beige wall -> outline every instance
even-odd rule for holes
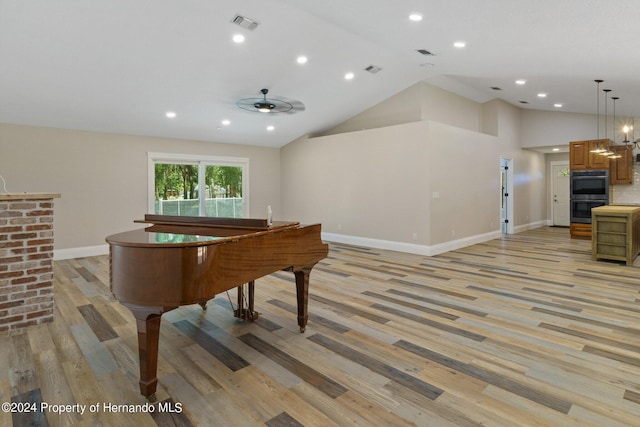
[[[404,90],[376,105],[353,117],[334,128],[324,132],[316,136],[324,136],[363,130],[389,126],[420,121],[422,117],[421,93],[419,88],[421,84],[419,83]]]
[[[521,136],[523,148],[529,148],[559,146],[568,146],[570,141],[597,139],[597,115],[585,114],[531,110],[523,110],[523,124]],[[604,122],[602,122],[600,132],[600,137],[604,139]]]
[[[425,121],[336,135],[312,138],[304,137],[284,147],[281,152],[282,176],[281,182],[283,210],[292,218],[306,223],[321,222],[325,233],[335,233],[384,240],[426,244],[429,240],[427,190],[429,186],[427,147],[424,143],[428,125]],[[412,240],[415,233],[418,240]]]
[[[147,211],[147,152],[161,152],[249,158],[250,178],[250,216],[266,217],[266,205],[272,205],[275,220],[281,218],[280,197],[280,164],[279,149],[124,135],[0,124],[0,174],[5,178],[9,192],[48,192],[61,193],[63,198],[55,200],[55,251],[105,245],[104,238],[109,234],[139,227],[133,220],[142,218]]]
[[[431,235],[430,245],[441,244],[450,241],[500,230],[500,161],[498,138],[435,122],[430,122],[428,138],[429,144],[429,158],[428,167],[431,184],[429,191],[426,196],[430,198],[430,209],[428,219]]]
[[[483,109],[482,105],[460,96],[423,82],[419,82],[374,106],[353,117],[341,124],[316,136],[324,136],[378,128],[420,121],[430,120],[478,132],[483,132]]]
[[[337,127],[320,137],[302,137],[280,149],[191,141],[0,124],[0,174],[5,177],[9,191],[61,192],[63,197],[56,202],[56,251],[104,245],[105,235],[136,227],[131,221],[142,217],[147,208],[147,152],[161,152],[215,156],[245,157],[250,159],[250,217],[264,217],[267,204],[273,206],[274,218],[323,223],[323,231],[334,235],[401,243],[403,248],[425,249],[438,246],[446,249],[450,242],[463,243],[478,236],[488,236],[499,231],[499,166],[501,157],[512,159],[514,168],[514,224],[516,228],[543,223],[549,218],[547,168],[549,159],[537,152],[519,148],[525,140],[529,146],[541,146],[567,139],[579,125],[586,129],[588,120],[580,116],[523,110],[497,100],[480,104],[423,83],[419,83]]]
[[[421,95],[422,105],[422,120],[429,120],[477,132],[484,132],[483,127],[483,105],[463,97],[425,83],[420,83],[419,88]]]
[[[546,217],[544,154],[520,149],[521,110],[497,100],[484,106],[454,95],[449,98],[440,90],[430,90],[419,85],[412,88],[421,94],[422,112],[428,116],[423,121],[312,138],[300,138],[281,149],[283,210],[293,218],[322,223],[324,232],[332,234],[331,238],[372,239],[386,247],[387,241],[398,242],[418,252],[430,253],[452,241],[463,242],[482,236],[494,235],[500,231],[500,157],[513,159],[515,174],[514,198],[516,207],[514,217],[516,226],[545,223]],[[480,128],[490,128],[498,137],[479,132]],[[303,204],[298,201],[306,192],[309,200]],[[359,124],[367,113],[358,116]],[[346,123],[341,129],[351,129]],[[384,105],[373,107],[379,111]]]

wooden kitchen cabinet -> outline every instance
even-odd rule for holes
[[[573,170],[600,169],[609,169],[609,159],[605,156],[595,153],[590,152],[597,148],[608,148],[611,143],[610,139],[597,139],[599,140],[577,141],[570,142],[570,169]]]
[[[592,224],[578,223],[570,223],[570,234],[571,238],[582,239],[592,239]]]
[[[610,185],[621,184],[632,184],[633,180],[633,150],[625,145],[617,145],[615,146],[611,146],[609,149],[617,154],[621,155],[623,157],[616,159],[610,159]]]

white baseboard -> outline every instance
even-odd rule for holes
[[[451,251],[459,249],[476,244],[499,238],[503,235],[499,229],[491,232],[486,233],[454,240],[430,246],[430,256],[432,256]]]
[[[541,220],[536,222],[522,225],[514,227],[514,233],[518,233],[529,230],[541,227],[546,226],[552,225],[549,220]]]
[[[339,234],[321,232],[322,240],[331,242],[348,244],[352,245],[403,252],[429,256],[428,250],[428,246],[384,240],[361,237]]]
[[[484,234],[455,240],[435,245],[422,245],[361,237],[329,233],[322,233],[322,239],[331,242],[342,243],[379,249],[390,250],[427,256],[431,256],[483,242],[497,238],[501,236],[500,230]]]
[[[54,250],[54,260],[60,260],[76,258],[80,258],[94,256],[105,255],[109,253],[109,246],[106,244],[102,245],[85,247]]]

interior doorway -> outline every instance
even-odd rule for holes
[[[552,198],[551,205],[552,225],[570,227],[570,174],[569,163],[565,161],[553,161],[551,164],[551,192]]]
[[[501,232],[504,234],[513,234],[513,169],[512,165],[513,161],[511,158],[500,158],[501,193],[500,195],[501,203],[500,214]]]

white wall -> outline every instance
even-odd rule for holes
[[[280,219],[280,166],[279,149],[170,139],[0,124],[0,174],[6,179],[8,192],[43,192],[62,193],[62,198],[55,200],[55,250],[58,258],[66,249],[85,248],[87,256],[97,246],[104,246],[106,235],[143,226],[132,221],[142,218],[147,211],[147,152],[179,153],[250,158],[250,216],[266,218],[266,205],[272,205],[275,219]]]

